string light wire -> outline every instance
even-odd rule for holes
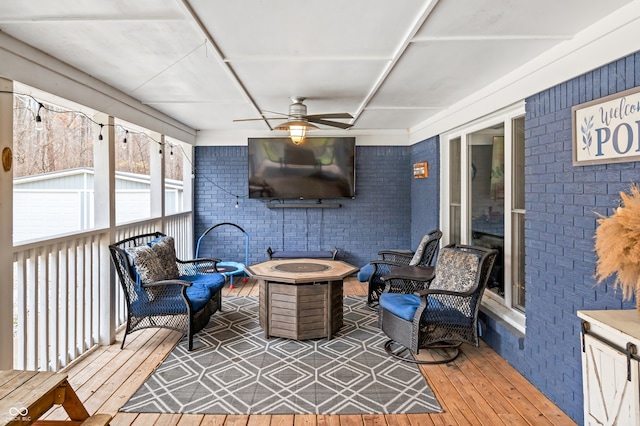
[[[48,107],[30,94],[10,91],[0,90],[0,93],[12,94],[29,98],[39,105],[35,119],[36,123],[41,123],[42,119],[40,113],[42,109],[49,112],[57,114],[63,114],[67,113],[83,115],[90,122],[100,127],[100,133],[98,139],[102,141],[102,130],[104,126],[109,126],[115,128],[119,128],[125,132],[123,140],[123,144],[127,144],[128,134],[137,135],[142,135],[159,145],[159,154],[162,154],[163,143],[157,140],[146,133],[137,131],[130,130],[119,124],[105,124],[97,121],[92,117],[82,111],[67,110],[59,111]],[[183,157],[191,167],[192,174],[202,178],[218,189],[231,196],[236,198],[236,209],[238,206],[238,200],[247,196],[241,196],[230,191],[222,187],[209,178],[205,174],[200,174],[193,163],[189,158],[181,145],[177,145],[182,152]],[[170,149],[170,155],[173,156],[173,149],[175,145],[168,142],[164,142],[165,145],[169,145]]]

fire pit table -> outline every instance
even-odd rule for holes
[[[272,260],[252,265],[246,268],[247,274],[259,280],[259,322],[267,338],[274,336],[299,340],[325,337],[330,340],[333,335],[343,324],[343,279],[360,269],[342,261],[306,258]]]

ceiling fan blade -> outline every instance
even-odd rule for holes
[[[285,120],[288,118],[286,117],[260,117],[262,118],[258,118],[238,119],[234,119],[233,122],[255,121],[272,120]]]
[[[332,121],[315,118],[312,116],[305,116],[306,119],[310,122],[324,125],[333,127],[337,127],[343,129],[347,129],[353,126],[352,125],[352,124]]]
[[[347,113],[328,113],[326,114],[317,114],[307,115],[304,117],[309,118],[314,118],[323,119],[327,118],[334,119],[352,119],[353,117],[351,114]]]
[[[261,110],[262,113],[266,113],[280,115],[288,118],[289,114],[273,111],[267,110]]]

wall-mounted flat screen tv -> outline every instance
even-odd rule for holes
[[[287,136],[282,138],[248,138],[248,178],[249,198],[292,199],[326,199],[353,198],[355,194],[355,137],[315,137],[307,138],[299,145],[294,144]]]

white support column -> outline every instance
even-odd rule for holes
[[[183,197],[184,211],[193,211],[194,201],[194,193],[193,189],[194,185],[194,175],[195,171],[194,160],[194,147],[189,144],[182,144],[181,149],[183,156],[181,154],[181,161],[183,161]]]
[[[183,199],[184,211],[192,211],[192,219],[190,222],[191,227],[189,235],[194,235],[195,231],[195,225],[194,223],[195,219],[193,214],[194,200],[195,167],[194,162],[194,152],[195,150],[193,146],[189,144],[182,144],[181,151],[184,154],[180,156],[183,163]],[[188,258],[193,259],[195,254],[193,251],[195,243],[191,240],[188,246],[191,251]]]
[[[114,240],[115,220],[115,139],[114,118],[100,113],[93,117],[95,122],[103,124],[102,130],[97,123],[94,129],[95,140],[94,145],[94,215],[96,228],[105,228],[110,230],[108,237],[100,243],[99,282],[98,294],[100,302],[99,311],[99,333],[98,340],[101,345],[109,345],[115,341],[115,294],[117,283],[115,271],[112,267],[108,245]],[[104,140],[97,140],[101,133]]]
[[[0,153],[3,157],[0,166],[0,271],[4,271],[0,275],[0,348],[0,370],[13,369],[13,363],[13,258],[13,167],[9,168],[9,164],[12,159],[13,139],[13,81],[0,78],[0,90],[10,93],[0,93]]]
[[[115,225],[115,141],[114,118],[98,112],[93,118],[94,122],[104,124],[101,132],[99,124],[94,124],[94,133],[95,137],[94,146],[94,204],[95,212],[94,216],[96,228],[113,228]],[[103,141],[98,140],[100,133],[102,133]]]

